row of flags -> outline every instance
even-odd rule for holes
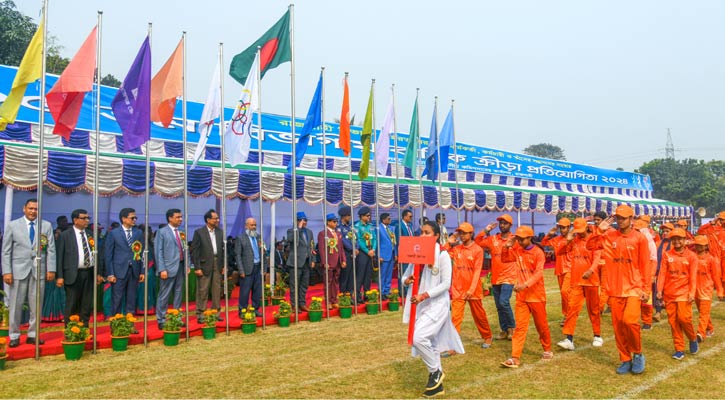
[[[178,98],[184,96],[185,35],[167,60],[152,79],[150,39],[148,35],[143,42],[123,82],[111,103],[111,108],[123,134],[124,150],[129,151],[138,148],[150,140],[150,121],[157,122],[167,127],[171,124]],[[230,65],[229,74],[244,86],[224,133],[225,154],[231,165],[238,165],[247,161],[250,149],[253,113],[260,113],[259,94],[260,80],[266,72],[292,59],[290,39],[290,10],[280,20],[244,51],[234,56]],[[95,26],[56,83],[46,95],[47,104],[55,123],[53,133],[68,139],[75,128],[85,93],[92,91],[95,74],[98,30]],[[42,54],[44,30],[42,21],[28,47],[19,67],[9,95],[0,107],[0,132],[15,121],[27,85],[40,79],[42,72]],[[453,109],[451,108],[439,134],[437,127],[437,102],[434,109],[423,175],[432,180],[438,180],[438,172],[447,172],[450,147],[454,145]],[[220,91],[221,73],[218,63],[212,78],[200,121],[200,138],[192,164],[192,170],[197,165],[216,120],[221,117],[223,109]],[[294,165],[291,161],[288,168],[298,167],[307,150],[313,131],[323,125],[322,116],[324,76],[321,72],[305,121],[296,144]],[[390,134],[394,132],[395,108],[392,100],[384,118],[375,148],[375,169],[384,175],[389,161]],[[373,131],[374,85],[371,85],[361,136],[362,158],[358,174],[360,179],[368,178]],[[349,89],[346,75],[344,80],[343,99],[340,120],[339,147],[347,157],[351,152]],[[419,144],[418,99],[416,95],[404,165],[414,171],[418,162]]]

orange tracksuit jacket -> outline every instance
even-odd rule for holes
[[[501,233],[486,237],[483,230],[475,239],[476,243],[482,248],[490,250],[491,256],[491,282],[493,285],[508,284],[515,284],[517,276],[516,267],[516,262],[503,262],[501,259],[501,254],[503,247],[507,240],[501,237]]]
[[[595,232],[587,242],[587,248],[592,251],[602,249],[601,255],[606,269],[606,281],[601,283],[606,289],[609,297],[638,297],[643,293],[648,293],[651,285],[650,258],[649,249],[647,240],[643,234],[633,229],[626,234],[616,230],[611,229],[605,232]]]
[[[658,276],[657,289],[658,293],[662,293],[664,302],[686,302],[691,298],[695,298],[697,287],[697,274],[698,262],[696,254],[687,248],[679,254],[674,248],[663,254],[662,265]]]

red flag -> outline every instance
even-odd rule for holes
[[[177,48],[164,65],[154,77],[151,82],[151,121],[161,122],[164,127],[168,127],[172,121],[176,104],[177,98],[183,95],[183,38],[177,46]]]
[[[347,77],[345,77],[344,84],[344,90],[342,107],[339,130],[339,148],[342,149],[345,155],[349,156],[351,151],[350,134],[350,119],[349,90],[347,81]]]
[[[75,129],[85,94],[93,88],[94,75],[96,64],[97,26],[95,27],[68,65],[56,83],[46,95],[49,110],[55,122],[53,133],[61,136],[69,141],[71,132]]]

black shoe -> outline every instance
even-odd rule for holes
[[[258,311],[255,311],[255,316],[258,317],[262,317],[262,313]]]
[[[26,343],[29,344],[33,344],[33,346],[36,342],[36,338],[34,337],[27,337],[26,339]],[[37,340],[39,345],[43,345],[45,342],[43,341],[45,340],[39,339]]]
[[[444,378],[445,378],[445,375],[442,371],[438,370],[434,372],[429,374],[429,377],[428,382],[426,388],[428,390],[436,389],[437,388],[441,385]]]
[[[158,329],[161,331],[163,331],[164,325],[163,323],[158,323],[160,324],[156,324],[158,325]]]
[[[20,340],[18,339],[11,339],[9,343],[8,347],[13,348],[18,347],[20,344]]]
[[[225,320],[223,318],[223,317],[219,315],[217,315],[216,320],[220,322]]]
[[[423,397],[430,398],[445,394],[444,388],[442,384],[441,384],[434,389],[428,389],[423,393]]]
[[[139,334],[140,332],[136,329],[134,328],[132,332],[130,333],[133,334]]]

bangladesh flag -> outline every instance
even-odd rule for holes
[[[280,20],[273,26],[261,37],[245,50],[233,57],[230,67],[230,75],[240,84],[244,85],[252,64],[255,58],[257,47],[261,47],[260,62],[261,76],[263,78],[268,69],[272,69],[285,62],[291,61],[290,31],[289,27],[290,17],[289,9]]]

